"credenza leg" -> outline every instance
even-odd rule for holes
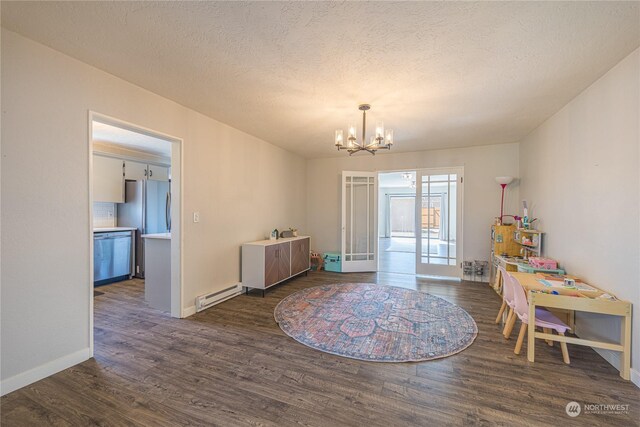
[[[265,295],[265,291],[263,288],[262,292],[262,296],[264,299]]]

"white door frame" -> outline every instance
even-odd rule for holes
[[[423,275],[462,278],[463,274],[462,266],[463,254],[464,189],[464,166],[459,167],[425,168],[416,170],[416,275]],[[457,174],[457,204],[456,208],[458,219],[456,223],[456,266],[431,264],[430,271],[421,270],[421,260],[422,252],[421,248],[422,226],[421,222],[422,218],[421,205],[422,187],[421,176],[424,174],[430,175],[451,174]]]
[[[89,258],[90,262],[89,271],[89,295],[90,307],[89,338],[91,358],[94,354],[94,299],[93,294],[94,290],[93,239],[93,146],[92,141],[94,120],[171,142],[171,170],[172,174],[171,187],[172,196],[174,203],[171,212],[172,229],[171,250],[171,316],[178,318],[187,316],[183,308],[183,259],[182,255],[183,241],[183,196],[183,139],[150,129],[119,119],[90,110],[88,110],[88,129],[89,207],[88,215],[89,221]]]
[[[377,172],[361,171],[342,171],[341,178],[341,258],[342,272],[376,272],[378,269],[378,227],[377,223],[378,217],[377,213],[378,207],[377,192],[378,194],[378,179]],[[351,225],[350,229],[352,230],[352,218],[346,218],[346,192],[345,190],[347,177],[353,178],[354,176],[361,177],[373,178],[374,183],[373,194],[373,219],[372,224],[368,223],[368,231],[367,238],[369,239],[371,235],[371,227],[374,232],[373,253],[373,260],[346,260],[346,225],[348,220]],[[353,244],[353,238],[350,238],[350,243]],[[369,190],[367,181],[367,195]],[[370,202],[367,207],[372,206]],[[353,196],[353,189],[351,193]],[[351,212],[353,215],[353,208]]]

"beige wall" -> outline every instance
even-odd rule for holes
[[[520,162],[521,180],[520,196],[530,202],[532,216],[540,218],[539,228],[545,231],[544,251],[546,255],[558,259],[567,270],[635,304],[633,356],[632,364],[637,384],[640,367],[640,317],[637,312],[640,305],[640,284],[639,173],[640,55],[636,50],[521,142]],[[578,335],[584,338],[595,336],[616,339],[619,333],[619,322],[603,316],[578,316]],[[618,353],[601,353],[615,365],[619,366]]]
[[[306,187],[305,160],[299,157],[25,38],[2,29],[2,130],[1,199],[2,207],[1,336],[2,344],[1,377],[3,386],[34,380],[89,357],[89,253],[90,243],[88,153],[88,111],[92,110],[184,139],[183,217],[184,309],[192,306],[197,295],[233,285],[240,280],[240,244],[244,241],[262,238],[274,227],[297,226],[304,233],[306,217]],[[192,223],[193,211],[200,211],[201,223]],[[45,211],[50,220],[45,224],[37,220]]]
[[[404,153],[379,154],[373,157],[369,154],[357,154],[350,157],[344,152],[339,157],[309,160],[307,166],[307,176],[308,194],[307,200],[308,226],[312,239],[312,247],[320,252],[340,250],[340,179],[342,170],[365,171],[377,171],[443,167],[464,166],[465,174],[464,191],[463,254],[465,260],[489,260],[490,226],[494,218],[499,215],[500,205],[500,187],[495,181],[495,177],[505,175],[518,176],[518,166],[519,147],[517,143],[477,147]],[[505,197],[505,213],[515,213],[518,203],[518,182],[510,185]]]

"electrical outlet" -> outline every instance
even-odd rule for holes
[[[194,223],[198,223],[200,220],[200,213],[198,212],[194,212],[193,215],[193,221]]]

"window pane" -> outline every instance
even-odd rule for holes
[[[368,237],[369,233],[368,226],[369,217],[368,200],[368,185],[356,185],[353,186],[353,238],[353,253],[368,253]],[[366,183],[366,177],[364,177],[365,181]]]
[[[445,182],[449,180],[449,175],[430,175],[430,181],[433,182]]]
[[[421,214],[420,220],[422,237],[421,244],[421,262],[427,264],[450,265],[456,265],[456,227],[458,174],[443,174],[439,175],[422,176],[421,181],[422,185]]]

